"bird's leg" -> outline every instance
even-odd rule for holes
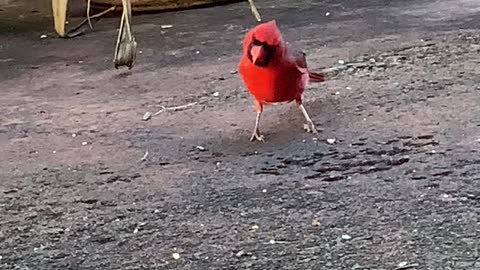
[[[258,140],[259,141],[264,141],[264,136],[262,135],[260,135],[259,127],[259,123],[261,115],[263,111],[263,104],[261,103],[257,100],[255,100],[256,116],[255,125],[254,130],[250,139],[250,141]]]
[[[305,118],[307,123],[305,125],[304,123],[304,128],[307,132],[318,133],[317,129],[316,129],[315,125],[309,116],[306,110],[301,101],[302,100],[296,100],[297,104],[302,113]]]

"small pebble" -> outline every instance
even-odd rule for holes
[[[40,36],[40,39],[46,39],[47,37],[48,36],[44,34]]]
[[[330,14],[330,12],[326,12],[325,15],[325,16],[329,16]]]
[[[152,115],[152,113],[151,112],[147,112],[143,115],[142,120],[145,121],[146,121],[150,119]]]
[[[72,135],[72,137],[76,137],[77,136],[74,132]]]
[[[338,60],[338,63],[341,65],[345,64],[345,61],[343,60]]]
[[[334,93],[336,94],[334,95],[339,95],[341,93],[338,91]]]
[[[242,250],[236,253],[236,257],[240,257],[244,255],[246,253]]]
[[[320,226],[320,221],[317,219],[313,219],[312,222],[312,226]]]
[[[277,242],[273,239],[272,239],[268,242],[271,244],[275,244]]]
[[[334,138],[328,138],[327,141],[328,144],[334,144],[336,141],[336,139]]]
[[[403,261],[399,263],[398,266],[399,267],[403,267],[407,266],[408,262],[404,261]]]
[[[347,90],[351,90],[353,88],[349,87],[346,87]]]
[[[197,149],[201,151],[205,151],[206,150],[205,147],[198,145],[200,146],[196,146]]]
[[[347,234],[343,234],[345,235],[342,235],[342,239],[345,240],[349,240],[353,238],[349,235]]]
[[[161,25],[161,29],[169,29],[173,27],[173,25]]]
[[[172,254],[173,259],[177,260],[180,259],[180,254],[175,252],[175,253]]]
[[[253,230],[258,230],[259,228],[259,226],[255,224],[256,225],[252,225],[251,228]]]
[[[266,193],[267,191],[267,189],[263,189],[262,192],[262,193]]]
[[[88,142],[82,142],[83,147],[84,146],[88,144]]]
[[[219,96],[219,92],[214,92],[213,95],[214,97],[218,97]]]
[[[45,246],[41,245],[39,246],[41,247],[36,247],[35,246],[34,251],[37,251],[45,249]]]

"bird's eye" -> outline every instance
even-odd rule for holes
[[[257,46],[261,46],[264,44],[256,39],[253,39],[253,45]]]

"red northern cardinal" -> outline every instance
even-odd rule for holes
[[[250,140],[264,141],[264,136],[259,133],[259,123],[261,115],[263,111],[263,106],[271,103],[295,101],[307,121],[304,128],[309,132],[317,133],[315,126],[302,104],[302,95],[307,82],[321,82],[325,80],[324,74],[310,72],[307,68],[305,53],[299,51],[295,51],[287,47],[277,26],[275,20],[258,25],[246,34],[243,44],[243,55],[239,64],[239,72],[244,82],[246,87],[254,98],[255,105],[257,114],[256,115],[255,127]]]

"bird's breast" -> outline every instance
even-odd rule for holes
[[[294,67],[286,66],[271,66],[263,68],[253,65],[247,58],[247,61],[242,61],[239,66],[239,71],[247,89],[256,99],[262,102],[269,103],[291,101],[300,97],[303,92],[304,87],[304,83],[302,79],[302,74]]]

